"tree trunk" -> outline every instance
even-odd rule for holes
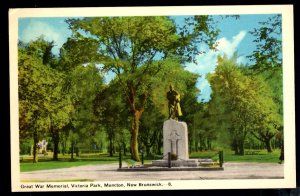
[[[111,158],[113,155],[113,144],[111,136],[109,139],[109,152]]]
[[[74,141],[72,139],[71,146],[71,160],[75,159],[74,158]]]
[[[280,157],[279,158],[280,162],[279,162],[280,164],[283,160],[284,162],[284,143],[283,138],[280,145]]]
[[[271,139],[270,138],[266,138],[265,141],[264,140],[267,150],[267,152],[270,153],[272,152],[271,143]]]
[[[138,149],[138,142],[139,124],[139,120],[141,116],[141,112],[137,111],[135,111],[133,115],[133,118],[131,130],[131,143],[130,141],[131,148],[131,158],[136,161],[140,161]]]
[[[242,156],[244,155],[244,140],[240,140],[239,143],[238,148],[239,150],[238,149],[238,154]]]
[[[207,139],[207,146],[208,150],[211,150],[211,143],[210,139]]]
[[[200,151],[202,152],[204,148],[203,142],[204,143],[202,136],[199,141],[200,141]]]
[[[239,155],[239,151],[237,141],[235,138],[232,144],[232,147],[235,153],[235,155]]]
[[[66,150],[66,140],[63,140],[62,145],[62,153],[64,157]]]
[[[195,138],[194,142],[194,146],[196,153],[198,150],[198,142]]]
[[[189,147],[189,151],[191,154],[192,150],[192,145],[191,140],[188,140],[189,144],[188,143]]]
[[[112,139],[112,151],[114,155],[116,152],[116,147],[114,143],[114,139]]]
[[[62,147],[62,153],[64,157],[66,151],[65,142],[63,142]]]
[[[157,144],[157,154],[160,155],[162,154],[161,149],[163,145],[162,146],[162,142],[159,141]]]
[[[162,133],[160,130],[157,142],[157,149],[156,153],[159,155],[161,155],[162,154],[161,149],[163,145],[162,139],[163,135],[162,137]]]
[[[151,156],[150,148],[151,146],[149,145],[145,145],[146,149],[146,156],[149,157]]]
[[[124,141],[123,144],[123,155],[126,156],[126,145]]]
[[[37,132],[35,129],[33,136],[34,143],[33,146],[33,163],[37,163],[38,161],[37,152],[38,138]]]
[[[53,153],[53,160],[58,160],[58,156],[59,144],[59,135],[57,131],[53,130],[52,133],[52,137],[54,146]]]
[[[75,148],[76,157],[79,157],[79,147],[77,145]]]

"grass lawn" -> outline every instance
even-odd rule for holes
[[[230,150],[224,150],[224,161],[227,162],[249,162],[268,163],[278,163],[280,154],[280,150],[276,149],[272,153],[268,153],[266,150],[246,150],[247,154],[243,156],[238,155],[234,155],[234,152]],[[211,158],[214,160],[218,160],[218,151],[205,151],[201,152],[195,152],[191,153],[190,158]]]
[[[85,165],[106,164],[114,163],[118,163],[118,156],[109,157],[108,155],[96,155],[91,154],[88,156],[84,154],[81,155],[83,156],[77,157],[74,156],[74,160],[72,161],[68,155],[62,156],[64,155],[59,154],[59,159],[58,161],[54,161],[52,160],[52,156],[42,156],[38,157],[38,163],[32,163],[32,156],[23,156],[20,162],[20,168],[21,172],[51,169],[66,168]]]
[[[75,166],[88,165],[103,164],[116,163],[116,161],[82,161],[78,160],[76,161],[48,161],[35,163],[27,162],[21,162],[20,164],[20,168],[21,172],[31,171],[40,170],[52,169],[65,168],[73,167]]]

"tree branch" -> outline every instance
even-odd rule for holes
[[[251,133],[254,137],[260,141],[264,142],[263,138],[262,140],[261,138],[262,137],[260,137],[255,134],[254,134],[253,130]]]

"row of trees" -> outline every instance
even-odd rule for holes
[[[71,137],[72,145],[78,135],[80,130],[82,134],[86,135],[93,134],[94,129],[93,103],[95,95],[102,87],[102,77],[99,73],[98,69],[92,64],[85,66],[77,66],[71,71],[61,69],[64,58],[63,56],[59,59],[54,56],[51,51],[54,43],[45,41],[42,37],[34,41],[27,44],[19,43],[19,60],[18,64],[19,70],[19,106],[20,142],[29,138],[33,138],[33,149],[34,161],[37,161],[36,153],[38,141],[43,137],[52,137],[54,155],[53,159],[58,160],[59,143],[61,142],[63,147],[66,147],[66,139]]]
[[[70,19],[66,20],[73,34],[62,47],[59,56],[52,55],[53,42],[48,42],[41,38],[26,44],[19,42],[19,87],[20,143],[26,143],[30,137],[33,141],[33,147],[34,161],[37,161],[36,150],[38,141],[43,137],[50,137],[53,144],[53,159],[58,160],[59,143],[64,153],[71,146],[73,159],[73,148],[79,144],[97,145],[105,133],[108,140],[110,156],[115,148],[124,149],[124,154],[129,147],[132,159],[139,160],[139,149],[144,149],[148,156],[152,152],[160,154],[162,145],[162,125],[167,116],[167,102],[165,98],[168,86],[171,82],[182,95],[183,120],[188,123],[190,144],[195,146],[195,150],[204,146],[210,148],[213,140],[217,140],[220,130],[224,131],[230,135],[232,145],[238,154],[243,154],[243,143],[247,135],[251,134],[264,142],[268,148],[268,143],[274,136],[277,130],[282,129],[282,107],[282,88],[273,84],[274,78],[281,82],[281,63],[266,67],[262,73],[259,69],[271,62],[275,62],[273,58],[280,56],[280,50],[270,58],[260,59],[271,54],[259,53],[264,45],[258,45],[258,49],[253,54],[254,66],[245,67],[236,65],[235,61],[236,55],[231,60],[220,56],[215,73],[208,77],[213,91],[212,98],[209,103],[200,103],[196,101],[199,90],[195,87],[199,75],[184,70],[182,64],[194,60],[195,55],[201,53],[199,44],[204,43],[213,48],[219,32],[213,24],[212,18],[208,16],[186,17],[184,25],[178,25],[171,17],[103,17],[76,19]],[[103,75],[109,71],[117,76],[108,84],[103,83]],[[261,28],[252,32],[256,37],[263,36]],[[267,37],[258,41],[270,42],[270,37],[267,31]],[[278,77],[274,77],[272,72],[276,67]],[[268,48],[272,52],[274,48]],[[266,83],[268,77],[270,82]]]
[[[271,141],[276,136],[280,143],[282,142],[283,130],[283,93],[281,47],[281,15],[276,15],[261,23],[262,27],[250,32],[255,38],[254,42],[258,44],[255,50],[248,58],[255,63],[249,66],[239,65],[237,61],[238,56],[236,52],[229,60],[226,56],[218,58],[217,66],[214,73],[209,75],[208,79],[212,89],[212,98],[205,109],[200,116],[201,120],[202,128],[206,130],[206,134],[210,131],[226,131],[229,135],[230,144],[235,154],[244,155],[244,145],[246,140],[253,137],[264,144],[268,152],[272,152],[271,145]],[[210,134],[211,139],[215,138],[217,134]],[[218,123],[216,125],[212,122]]]
[[[215,73],[208,77],[213,89],[213,97],[209,105],[209,109],[210,115],[215,116],[218,121],[222,123],[222,128],[228,131],[231,138],[231,144],[236,153],[237,154],[244,155],[244,144],[248,134],[253,136],[265,143],[268,152],[271,152],[271,147],[270,143],[272,138],[282,129],[282,116],[280,116],[278,107],[275,103],[272,96],[272,91],[263,78],[256,75],[247,75],[238,67],[233,59],[219,58],[217,67]]]

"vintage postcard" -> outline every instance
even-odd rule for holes
[[[9,10],[11,153],[12,192],[41,191],[93,191],[116,190],[166,190],[193,189],[292,188],[296,186],[295,153],[294,38],[292,5],[247,6],[112,7],[100,8],[30,8]]]

